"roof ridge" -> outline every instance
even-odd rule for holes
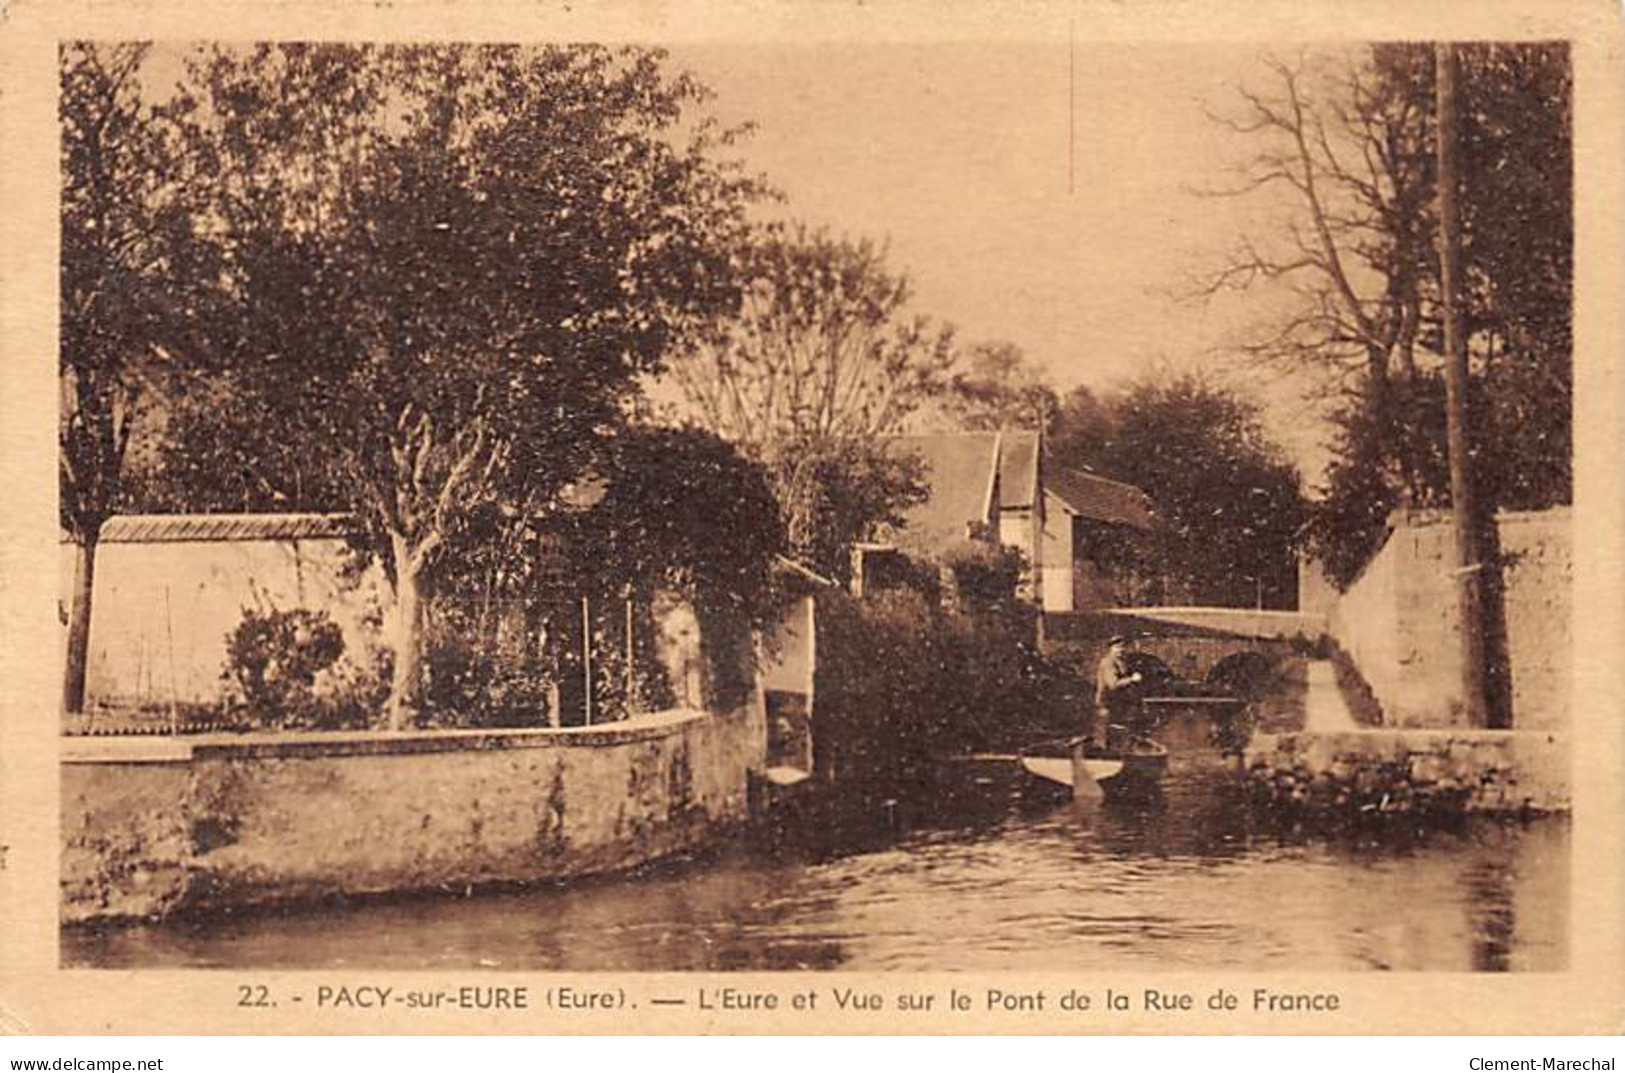
[[[1000,480],[1003,457],[1003,431],[998,429],[994,434],[989,480],[983,502],[983,518],[996,517],[1001,505]]]
[[[1143,496],[1148,495],[1145,490],[1131,483],[1104,476],[1095,471],[1082,469],[1072,466],[1061,465],[1056,468],[1061,472],[1075,474],[1090,480],[1113,485],[1132,491]]]

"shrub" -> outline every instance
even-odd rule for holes
[[[345,651],[343,633],[326,613],[301,609],[288,611],[245,609],[242,621],[228,636],[226,664],[221,676],[234,685],[254,724],[270,726],[313,725],[322,722],[322,701],[314,688],[317,675],[335,665]]]
[[[368,658],[362,664],[344,658],[316,679],[316,704],[310,713],[310,727],[327,730],[364,729],[381,723],[391,688],[393,652],[386,648],[368,649]]]
[[[866,595],[875,595],[896,590],[910,590],[923,596],[933,603],[939,603],[942,595],[941,572],[935,560],[914,555],[899,549],[889,549],[865,554],[863,587]]]
[[[427,638],[425,660],[424,712],[430,725],[449,727],[517,727],[545,725],[548,715],[550,677],[523,641],[449,604],[440,607]]]
[[[1013,600],[1025,569],[1025,560],[1019,550],[1002,544],[967,540],[951,546],[942,553],[943,564],[952,580],[954,597],[967,609],[982,609]]]

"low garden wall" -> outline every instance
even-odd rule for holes
[[[728,715],[675,710],[593,728],[227,735],[64,740],[61,799],[63,920],[72,923],[350,896],[548,880],[622,869],[694,846],[718,829],[746,819],[748,772],[761,768],[765,728],[760,693]]]
[[[363,654],[380,640],[374,620],[388,604],[387,582],[376,565],[353,577],[341,519],[326,515],[241,515],[119,516],[105,523],[98,553],[87,658],[87,698],[91,703],[133,707],[151,703],[214,704],[223,698],[228,635],[241,623],[245,609],[317,610],[328,614],[343,632],[349,660],[364,664]],[[75,547],[65,542],[61,549],[63,629],[71,596]]]

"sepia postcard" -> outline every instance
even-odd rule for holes
[[[1611,3],[793,3],[11,2],[0,8],[0,451],[9,499],[0,521],[0,1026],[10,1033],[1615,1034],[1625,1028],[1625,711],[1622,707],[1621,20]]]

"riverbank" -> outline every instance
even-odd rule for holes
[[[1319,730],[1256,736],[1246,753],[1248,788],[1254,802],[1268,806],[1327,813],[1447,816],[1468,813],[1507,815],[1568,812],[1571,802],[1569,749],[1565,735],[1542,731],[1371,728]]]
[[[319,901],[331,897],[462,889],[491,884],[541,881],[620,870],[700,845],[718,831],[747,820],[747,773],[761,767],[765,720],[759,696],[733,713],[669,711],[596,727],[495,730],[222,735],[64,740],[62,774],[62,918],[65,923],[160,918],[180,913]]]
[[[1256,806],[1345,817],[1392,815],[1444,819],[1470,813],[1509,815],[1567,812],[1570,806],[1570,758],[1565,734],[1543,730],[1432,729],[1364,726],[1353,716],[1359,697],[1350,695],[1355,687],[1330,660],[1309,661],[1301,726],[1255,736],[1245,752],[1248,794]]]
[[[1233,773],[1215,768],[1176,772],[1158,808],[1089,808],[1031,800],[968,781],[961,794],[897,814],[897,825],[858,846],[760,846],[729,838],[622,874],[532,887],[231,916],[210,915],[108,929],[72,928],[63,933],[63,963],[76,967],[552,971],[1076,971],[1079,966],[1118,970],[1361,971],[1561,970],[1568,965],[1570,829],[1561,817],[1520,824],[1475,820],[1429,829],[1323,831],[1264,825],[1248,808]]]

